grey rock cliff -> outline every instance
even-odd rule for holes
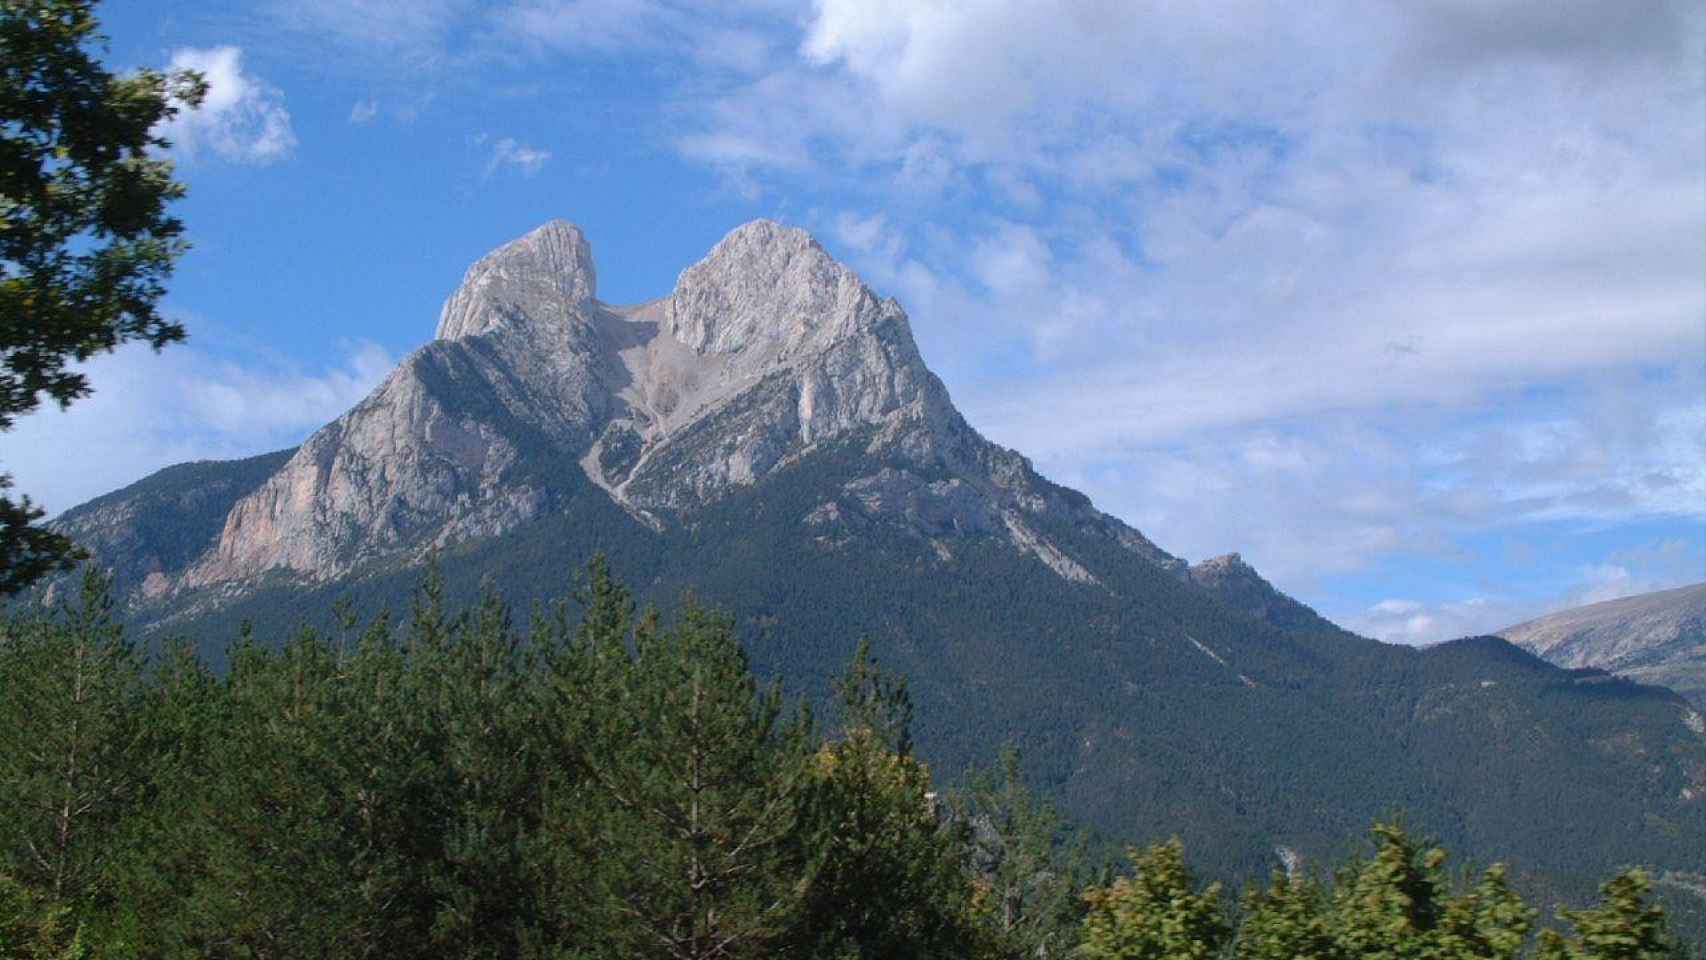
[[[620,307],[597,301],[596,268],[581,229],[555,220],[479,259],[443,306],[434,341],[409,355],[373,394],[305,442],[281,469],[231,508],[217,542],[176,579],[179,588],[240,584],[271,572],[314,581],[335,578],[374,560],[412,557],[454,541],[501,534],[547,511],[575,484],[590,480],[636,517],[658,529],[722,495],[809,456],[822,445],[856,435],[887,463],[825,501],[837,518],[898,524],[939,542],[945,537],[999,536],[1072,582],[1096,583],[1088,568],[1041,532],[1041,517],[1104,537],[1142,560],[1181,572],[1185,565],[1080,496],[1041,479],[1022,456],[985,441],[964,421],[920,356],[905,313],[895,300],[880,298],[803,231],[760,219],[731,231],[704,259],[683,271],[668,297]]]

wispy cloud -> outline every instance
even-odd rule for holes
[[[379,110],[377,99],[369,98],[355,102],[349,113],[349,122],[360,127],[370,123],[377,117]]]
[[[482,173],[482,178],[489,178],[506,169],[512,170],[525,177],[531,177],[537,174],[552,157],[549,151],[528,145],[509,137],[493,139],[483,133],[473,137],[474,144],[486,148],[486,160]]]
[[[265,165],[289,156],[298,144],[281,91],[243,69],[241,49],[233,45],[205,49],[185,48],[174,51],[169,68],[199,71],[209,86],[200,108],[184,111],[159,129],[180,154],[193,158],[207,152],[227,161]]]
[[[337,44],[342,54],[352,53],[368,64],[394,65],[402,69],[418,71],[444,65],[450,57],[449,43],[479,11],[477,0],[277,0],[270,5],[272,27],[311,37],[322,44],[328,41]]]

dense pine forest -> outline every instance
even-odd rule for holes
[[[907,685],[859,649],[821,711],[756,678],[729,616],[686,599],[668,621],[637,604],[600,559],[590,566],[573,601],[537,607],[521,623],[491,589],[467,609],[450,609],[441,578],[429,573],[404,615],[361,620],[346,606],[330,631],[301,630],[281,644],[242,630],[216,672],[183,643],[143,652],[116,622],[106,582],[92,573],[57,611],[15,615],[0,641],[0,957],[612,957],[1365,958],[1671,958],[1687,956],[1635,870],[1609,877],[1597,904],[1542,917],[1509,887],[1503,865],[1468,874],[1394,823],[1377,824],[1357,855],[1328,872],[1304,865],[1236,895],[1195,877],[1177,840],[1110,860],[1024,786],[1015,754],[992,743],[987,766],[948,777],[914,756]]]
[[[1706,764],[1706,743],[1683,722],[1685,705],[1672,694],[1591,671],[1562,671],[1496,638],[1470,638],[1419,651],[1353,636],[1298,606],[1276,623],[1266,608],[1278,595],[1223,599],[1110,545],[1032,519],[1102,579],[1103,587],[1067,582],[996,537],[953,538],[948,559],[906,526],[856,522],[857,500],[839,492],[877,468],[903,469],[901,461],[873,461],[863,434],[655,531],[626,514],[567,461],[541,468],[567,485],[560,511],[498,537],[447,544],[440,557],[447,606],[477,605],[486,582],[524,613],[561,595],[570,572],[601,550],[640,603],[673,613],[683,592],[694,588],[730,614],[756,674],[822,706],[861,636],[889,669],[905,674],[916,709],[916,755],[947,779],[1011,741],[1020,751],[1023,778],[1078,822],[1111,836],[1151,841],[1179,835],[1199,870],[1223,880],[1265,875],[1281,845],[1318,864],[1344,859],[1368,824],[1404,812],[1413,829],[1483,862],[1508,861],[1512,882],[1536,903],[1585,902],[1610,870],[1629,863],[1691,876],[1700,871],[1687,841],[1706,834],[1706,806],[1682,799]],[[186,555],[173,530],[218,528],[232,503],[283,456],[173,468],[66,515],[78,524],[107,513],[167,511],[123,545],[96,541],[102,564],[111,556],[117,605],[136,642],[156,644],[176,633],[195,639],[197,655],[218,673],[244,620],[264,646],[276,646],[302,623],[331,624],[338,603],[364,624],[384,610],[408,610],[421,571],[402,562],[319,583],[271,575],[250,591],[168,591],[157,603],[137,598],[146,573]],[[1706,937],[1701,901],[1673,884],[1659,885],[1675,923]],[[840,505],[842,526],[801,527],[827,497]]]

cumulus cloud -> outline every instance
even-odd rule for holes
[[[1469,531],[1570,518],[1584,523],[1706,516],[1705,292],[1698,254],[1706,232],[1706,67],[1693,53],[1706,38],[1706,12],[1683,2],[1464,2],[1188,5],[1076,4],[1068,11],[1010,0],[967,6],[821,0],[801,37],[800,58],[714,100],[682,150],[776,191],[853,183],[866,200],[822,213],[820,225],[863,274],[907,304],[923,349],[976,425],[1188,557],[1238,549],[1292,588],[1396,554],[1448,554]],[[1417,609],[1411,635],[1430,636],[1464,617]]]
[[[143,346],[131,345],[82,365],[95,392],[62,411],[52,407],[20,419],[12,430],[0,436],[0,468],[15,475],[18,489],[54,513],[134,481],[162,467],[185,461],[242,457],[291,446],[365,397],[392,369],[395,360],[380,346],[364,342],[347,344],[339,361],[320,370],[305,370],[259,358],[223,359],[191,347],[173,347],[157,354]]]
[[[670,2],[305,0],[288,6],[301,21],[412,64],[466,59],[528,70],[555,57],[661,56],[658,129],[682,156],[720,171],[743,197],[815,198],[815,226],[862,274],[909,309],[923,351],[975,425],[1189,558],[1238,549],[1282,585],[1305,595],[1323,579],[1396,557],[1450,557],[1473,531],[1562,523],[1697,522],[1706,514],[1706,290],[1698,275],[1706,202],[1706,10],[1686,0],[1332,0],[1303,6],[1271,0],[1178,4],[818,0],[808,10],[757,0],[705,12]],[[1474,589],[1443,602],[1396,595],[1341,613],[1388,637],[1423,641],[1534,609],[1546,600]],[[477,139],[483,173],[537,173],[551,155],[516,139]],[[1605,589],[1661,582],[1623,561],[1605,559]],[[1570,596],[1589,596],[1585,571]]]
[[[183,48],[174,52],[169,69],[197,71],[208,83],[207,95],[198,109],[184,111],[161,127],[159,132],[171,141],[178,152],[191,158],[208,152],[227,161],[263,165],[288,157],[298,143],[281,91],[243,69],[241,49],[233,45],[203,49]]]

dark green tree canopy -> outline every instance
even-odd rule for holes
[[[158,133],[160,123],[201,102],[207,85],[194,73],[144,70],[121,76],[109,72],[94,55],[103,42],[90,0],[0,0],[0,431],[39,406],[45,396],[63,406],[91,392],[85,375],[69,366],[134,339],[158,348],[183,338],[183,327],[162,317],[157,307],[174,262],[186,249],[181,222],[166,211],[185,191],[161,151],[170,145]],[[72,559],[75,550],[64,538],[34,525],[41,515],[25,498],[17,503],[0,496],[0,591],[13,592]]]

